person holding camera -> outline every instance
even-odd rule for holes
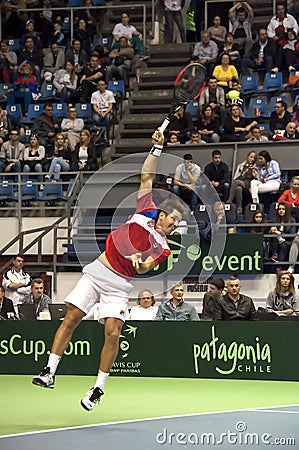
[[[228,199],[228,203],[232,203],[235,200],[237,204],[237,213],[238,215],[242,214],[242,203],[243,193],[244,189],[248,191],[250,187],[250,183],[253,178],[252,171],[256,166],[257,157],[257,153],[254,151],[250,151],[247,155],[246,160],[238,164],[237,168],[234,175],[234,179],[231,186],[230,194]]]

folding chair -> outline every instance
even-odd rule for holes
[[[258,98],[250,98],[250,100],[247,112],[245,112],[245,117],[248,118],[252,118],[260,116],[266,117],[268,114],[267,101],[265,97],[260,97]]]
[[[14,116],[22,121],[23,117],[21,105],[20,104],[16,104],[14,105],[7,105],[6,108],[7,113]]]
[[[30,125],[34,123],[34,119],[41,115],[43,113],[44,105],[42,104],[30,104],[28,108],[28,111],[25,120],[22,120],[22,123],[26,125]]]
[[[54,94],[55,90],[55,88],[53,84],[51,83],[43,83],[41,86],[41,91],[40,89],[41,96],[39,97],[39,101],[48,101],[52,100],[56,98]]]
[[[28,180],[25,180],[27,181],[20,184],[20,200],[23,202],[28,202],[39,199],[38,194],[38,185],[36,180],[30,180],[32,179]],[[19,192],[17,191],[16,190],[16,194],[13,195],[13,200],[18,201],[19,199]]]
[[[259,89],[259,92],[268,93],[270,93],[276,91],[283,91],[282,74],[281,72],[274,73],[270,72],[267,72],[265,76],[264,83],[262,89]]]
[[[252,93],[256,93],[258,90],[258,75],[256,74],[252,74],[250,75],[243,75],[241,81],[241,92],[243,95],[247,95]]]
[[[67,103],[53,103],[53,115],[57,117],[63,118],[67,118],[68,116]]]
[[[38,199],[40,201],[48,202],[50,206],[54,206],[53,205],[57,200],[61,200],[63,195],[62,188],[62,182],[59,180],[50,180],[44,184],[44,188],[43,193]]]

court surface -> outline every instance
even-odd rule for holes
[[[128,449],[143,449],[148,450],[161,448],[176,449],[188,448],[253,449],[281,447],[299,449],[299,384],[295,382],[283,382],[228,380],[111,377],[106,384],[105,393],[100,405],[91,412],[84,411],[79,404],[81,397],[93,384],[95,377],[57,376],[54,390],[44,389],[31,385],[31,377],[23,375],[1,375],[0,380],[1,414],[0,427],[0,450],[60,450],[64,449],[79,450],[90,448],[107,450]]]

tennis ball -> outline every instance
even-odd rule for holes
[[[194,261],[198,259],[200,257],[201,253],[201,248],[196,244],[191,244],[186,250],[186,254],[189,260]]]
[[[240,95],[239,91],[236,90],[232,90],[228,92],[227,96],[229,100],[232,100],[240,97]]]

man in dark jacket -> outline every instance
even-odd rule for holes
[[[0,318],[4,319],[8,319],[10,315],[15,316],[16,313],[14,308],[12,300],[5,297],[5,290],[1,285],[0,287]]]
[[[252,299],[249,297],[240,293],[241,284],[239,279],[235,277],[230,277],[227,283],[227,293],[223,297],[219,297],[215,302],[213,310],[213,320],[253,320],[256,310]]]
[[[34,123],[33,132],[38,135],[40,144],[44,146],[46,150],[46,156],[52,156],[51,152],[53,151],[56,134],[60,132],[60,121],[57,117],[53,116],[53,107],[51,103],[46,103],[44,107],[43,113],[35,119]]]
[[[220,150],[213,150],[212,155],[212,162],[207,165],[204,169],[204,173],[210,181],[210,184],[214,187],[218,194],[221,194],[224,202],[226,202],[228,198],[229,194],[230,185],[229,180],[229,169],[227,164],[222,161],[222,155]]]
[[[176,134],[181,144],[184,144],[190,138],[190,134],[193,128],[192,117],[188,112],[187,114],[183,105],[178,109],[176,109],[176,113],[171,116],[169,127],[169,134]]]
[[[269,72],[274,68],[275,64],[276,48],[276,44],[272,38],[267,37],[267,30],[264,28],[260,28],[258,32],[259,38],[253,45],[249,58],[243,58],[241,62],[242,75],[249,75],[249,67],[255,70],[264,68],[265,72]]]
[[[210,280],[209,292],[205,293],[204,297],[203,298],[203,306],[202,311],[201,320],[213,320],[213,313],[215,301],[222,297],[223,293],[223,290],[225,286],[224,280],[221,278],[214,278]]]

